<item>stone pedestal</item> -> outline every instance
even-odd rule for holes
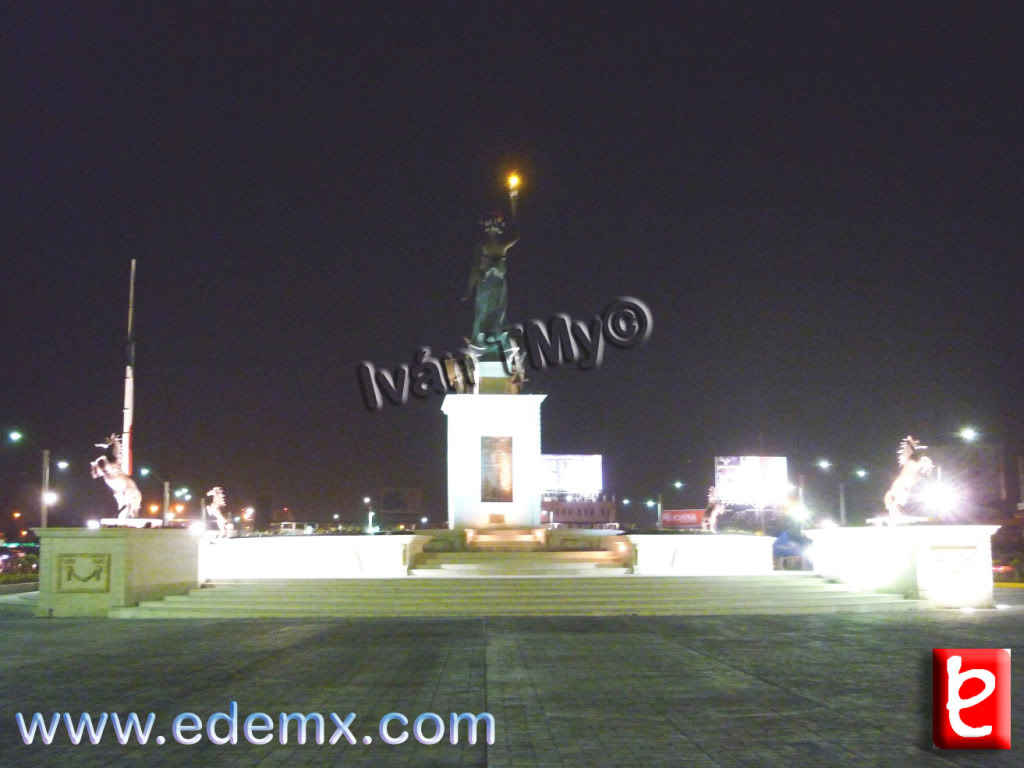
[[[546,395],[503,394],[447,395],[442,405],[448,424],[448,527],[478,529],[500,527],[532,528],[540,526],[541,496],[541,435],[540,406]]]
[[[33,530],[40,539],[40,569],[38,615],[44,617],[106,616],[111,608],[137,605],[141,600],[156,600],[170,594],[184,594],[198,585],[198,539],[188,529],[144,529],[120,527],[95,529],[69,528],[42,528]]]
[[[991,525],[904,525],[906,526],[830,528],[804,531],[813,542],[808,553],[816,573],[856,588],[903,594],[906,598],[925,599],[939,607],[993,607],[991,537],[999,527]]]

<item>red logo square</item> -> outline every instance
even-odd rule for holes
[[[1010,726],[1011,653],[1009,649],[933,649],[933,739],[936,746],[945,749],[1011,749]]]

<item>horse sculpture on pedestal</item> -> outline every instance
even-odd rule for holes
[[[116,434],[112,434],[106,442],[94,445],[104,449],[103,453],[90,464],[92,478],[98,478],[102,477],[113,493],[115,500],[118,505],[118,519],[135,518],[141,506],[141,493],[133,480],[122,471],[120,461],[121,449],[120,440]]]
[[[888,521],[890,525],[905,522],[917,522],[917,518],[912,519],[905,515],[904,510],[910,499],[912,489],[922,477],[927,477],[933,472],[934,465],[930,458],[922,453],[928,447],[920,445],[920,441],[909,435],[901,441],[898,453],[898,461],[901,471],[884,497],[884,503],[890,517]]]
[[[206,511],[209,515],[213,516],[217,524],[220,538],[229,536],[229,525],[223,512],[226,502],[224,493],[222,487],[215,487],[205,494],[211,497],[211,501],[206,507]]]

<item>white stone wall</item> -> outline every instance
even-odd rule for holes
[[[441,407],[448,420],[448,507],[449,527],[482,529],[492,526],[491,515],[502,515],[506,527],[534,528],[541,524],[541,429],[540,406],[546,395],[467,395],[447,395]],[[509,502],[481,502],[481,440],[483,436],[512,437],[512,464],[513,500]]]

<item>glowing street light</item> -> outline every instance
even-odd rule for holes
[[[975,442],[980,437],[980,433],[972,427],[967,426],[961,429],[958,434],[961,439],[968,443]]]
[[[663,498],[661,493],[656,495],[656,499],[648,499],[645,505],[649,508],[656,508],[657,512],[657,528],[660,530],[662,526]]]
[[[10,443],[17,443],[24,440],[42,452],[42,485],[40,499],[40,527],[47,528],[47,510],[56,500],[52,498],[49,482],[50,478],[50,450],[42,448],[37,444],[18,430],[11,430],[8,436]],[[69,466],[67,461],[60,461],[56,463],[58,468],[64,470]]]
[[[373,522],[375,514],[372,507],[371,497],[367,496],[363,498],[363,503],[367,505],[368,515],[368,520],[367,533],[372,534],[376,532]]]
[[[149,467],[140,467],[139,474],[144,477],[153,474],[158,480],[162,482],[163,486],[162,512],[164,521],[170,521],[172,517],[170,513],[170,491],[169,489],[170,483]]]
[[[868,475],[868,470],[861,468],[857,468],[851,471],[848,469],[844,471],[837,471],[839,495],[839,511],[840,525],[846,525],[846,499],[845,495],[846,485],[846,477],[851,474],[858,479],[865,479]],[[821,459],[815,464],[822,470],[826,472],[832,470],[835,466],[833,462],[827,459]]]

